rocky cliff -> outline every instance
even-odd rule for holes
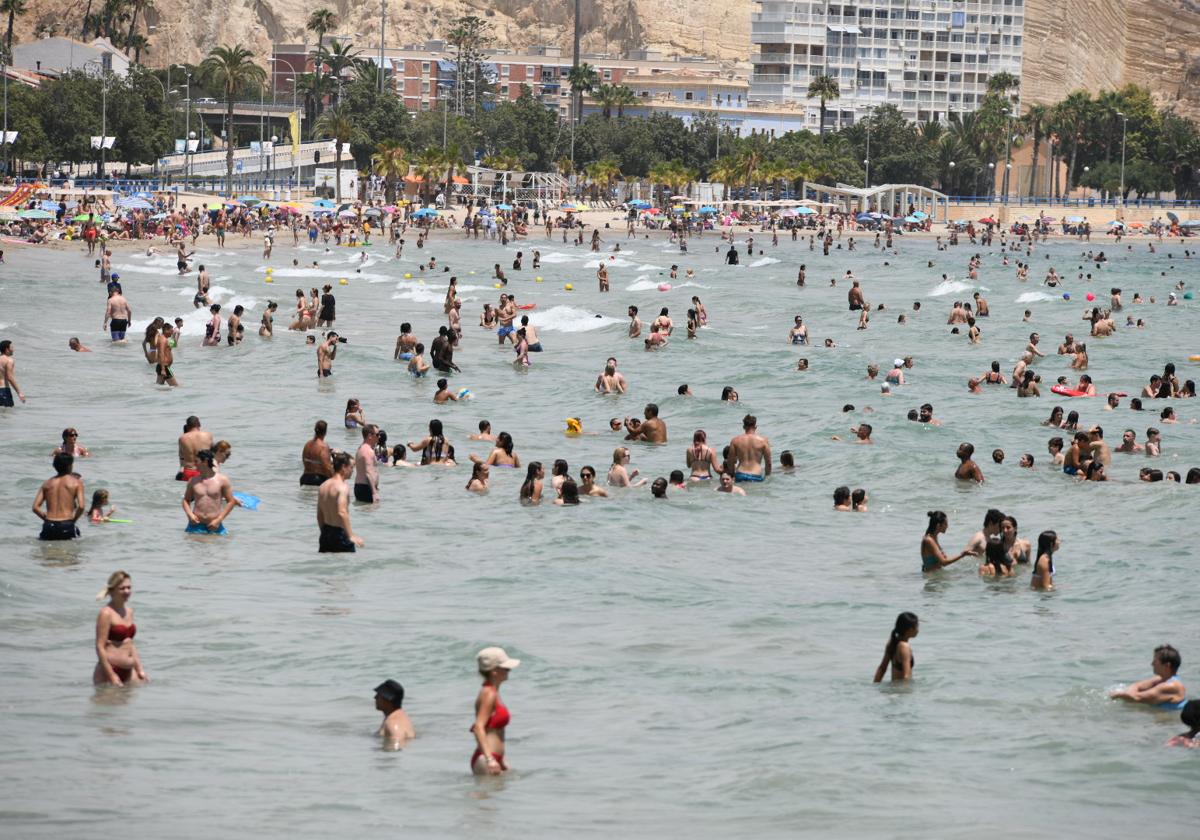
[[[1098,90],[1135,82],[1151,89],[1160,102],[1200,120],[1200,0],[1026,0],[1025,60],[1023,98],[1026,102],[1053,102],[1075,88]],[[462,14],[477,14],[492,22],[498,46],[520,49],[537,44],[558,44],[570,55],[573,0],[370,0],[366,4],[340,0],[232,0],[213,4],[203,0],[181,0],[146,11],[152,49],[142,57],[153,66],[172,61],[198,61],[212,44],[241,42],[265,58],[273,42],[299,43],[311,38],[302,28],[308,12],[322,4],[334,9],[342,22],[337,32],[349,35],[367,53],[378,48],[381,2],[387,5],[386,43],[395,46],[444,37],[451,21]],[[737,64],[748,73],[750,15],[754,7],[752,0],[581,0],[585,52],[618,54],[641,47],[682,54],[703,55]],[[38,0],[18,23],[17,36],[24,41],[40,30],[78,36],[86,4],[73,0]]]

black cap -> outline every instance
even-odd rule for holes
[[[381,697],[398,708],[402,706],[404,695],[404,687],[395,680],[389,679],[376,687],[375,694]]]

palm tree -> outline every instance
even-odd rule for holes
[[[310,13],[305,25],[306,30],[315,32],[317,36],[317,53],[321,49],[325,34],[337,25],[337,18],[334,12],[327,8],[319,8]],[[315,89],[319,92],[321,88],[321,66],[319,61],[315,65],[316,85]],[[314,113],[320,114],[322,104],[319,95],[316,101]]]
[[[838,99],[841,95],[836,78],[826,74],[822,74],[814,78],[807,88],[807,98],[820,98],[820,121],[819,134],[823,137],[825,130],[826,102]]]
[[[8,16],[5,40],[6,55],[11,62],[14,22],[16,17],[24,15],[27,10],[27,4],[26,0],[3,0],[0,4],[0,12],[5,12]]]
[[[593,67],[585,62],[571,67],[568,74],[568,80],[573,96],[573,122],[578,123],[579,121],[583,95],[595,89],[599,83],[599,76]]]
[[[127,33],[125,37],[125,46],[127,53],[131,48],[135,50],[135,56],[140,56],[141,49],[146,48],[144,44],[139,46],[134,43],[137,21],[139,14],[143,15],[154,7],[154,0],[132,0],[133,9]],[[137,57],[134,62],[137,63]]]
[[[1059,128],[1059,136],[1070,145],[1070,153],[1066,186],[1068,193],[1075,184],[1077,153],[1083,138],[1089,115],[1092,109],[1093,103],[1088,93],[1084,91],[1075,91],[1053,107],[1054,119]]]
[[[328,65],[330,77],[336,80],[336,91],[334,104],[338,104],[340,100],[343,75],[347,69],[355,67],[359,61],[360,51],[354,50],[349,43],[343,44],[335,39],[328,47],[320,46],[315,53],[317,67]]]
[[[148,38],[139,33],[128,38],[125,45],[127,49],[133,49],[133,64],[140,64],[140,58],[142,51],[150,51],[150,44]]]
[[[353,142],[364,142],[365,136],[347,109],[340,105],[336,105],[320,115],[313,131],[318,135],[332,138],[335,143],[335,166],[337,170],[335,192],[335,200],[341,204],[341,182],[340,173],[343,145]]]
[[[625,85],[617,85],[614,89],[614,103],[617,108],[617,115],[619,119],[623,117],[625,107],[633,105],[638,102],[638,98],[634,91]]]
[[[1021,123],[1023,131],[1032,137],[1033,143],[1028,193],[1029,197],[1035,195],[1037,170],[1041,142],[1049,135],[1050,111],[1046,106],[1038,104],[1030,106]]]
[[[610,84],[601,84],[596,89],[592,95],[601,108],[604,119],[611,119],[613,107],[616,105],[616,87]]]
[[[375,173],[385,181],[385,199],[390,204],[394,203],[396,195],[396,183],[408,173],[409,165],[406,151],[396,140],[384,140],[378,144],[372,158]]]
[[[658,192],[658,204],[662,205],[665,203],[662,198],[661,187],[664,185],[669,185],[674,174],[674,169],[678,164],[668,161],[659,161],[650,166],[647,176],[651,182],[652,188]]]
[[[1007,96],[1008,91],[1020,85],[1020,80],[1012,74],[1006,71],[1002,71],[990,76],[987,83],[987,88],[989,93],[998,93],[1002,95]]]
[[[303,98],[305,119],[310,126],[315,122],[317,105],[328,91],[329,81],[327,77],[323,78],[314,73],[305,73],[297,76],[294,84],[297,94]]]
[[[721,183],[723,188],[722,201],[727,200],[730,183],[734,182],[738,177],[738,168],[737,159],[730,153],[714,161],[709,170],[709,179]]]
[[[364,83],[369,87],[376,90],[380,90],[380,78],[382,71],[374,59],[361,60],[356,62],[355,67],[356,81]]]
[[[594,162],[586,168],[587,176],[592,182],[592,201],[597,200],[600,184],[603,183],[606,189],[606,194],[611,194],[611,183],[621,175],[619,164],[614,158],[606,158]]]
[[[423,204],[428,204],[432,199],[432,192],[433,186],[445,171],[445,156],[441,148],[430,146],[422,150],[412,162],[416,174],[421,180],[421,186],[420,191]]]
[[[266,80],[266,71],[252,61],[252,52],[239,45],[214,47],[199,66],[199,75],[204,82],[213,88],[222,90],[226,101],[226,143],[227,189],[229,195],[233,196],[233,161],[234,140],[233,117],[235,95],[248,86],[263,85]]]

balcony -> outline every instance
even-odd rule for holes
[[[763,52],[756,55],[751,55],[751,62],[758,64],[791,64],[793,59],[790,53]],[[807,63],[807,56],[801,56]]]

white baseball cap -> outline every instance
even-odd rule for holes
[[[894,366],[896,367],[900,367],[904,365],[904,360],[899,358],[898,358],[894,360]]]
[[[499,647],[489,647],[480,651],[477,655],[478,670],[482,673],[488,673],[498,668],[510,670],[519,666],[521,660],[510,658],[504,649]]]

